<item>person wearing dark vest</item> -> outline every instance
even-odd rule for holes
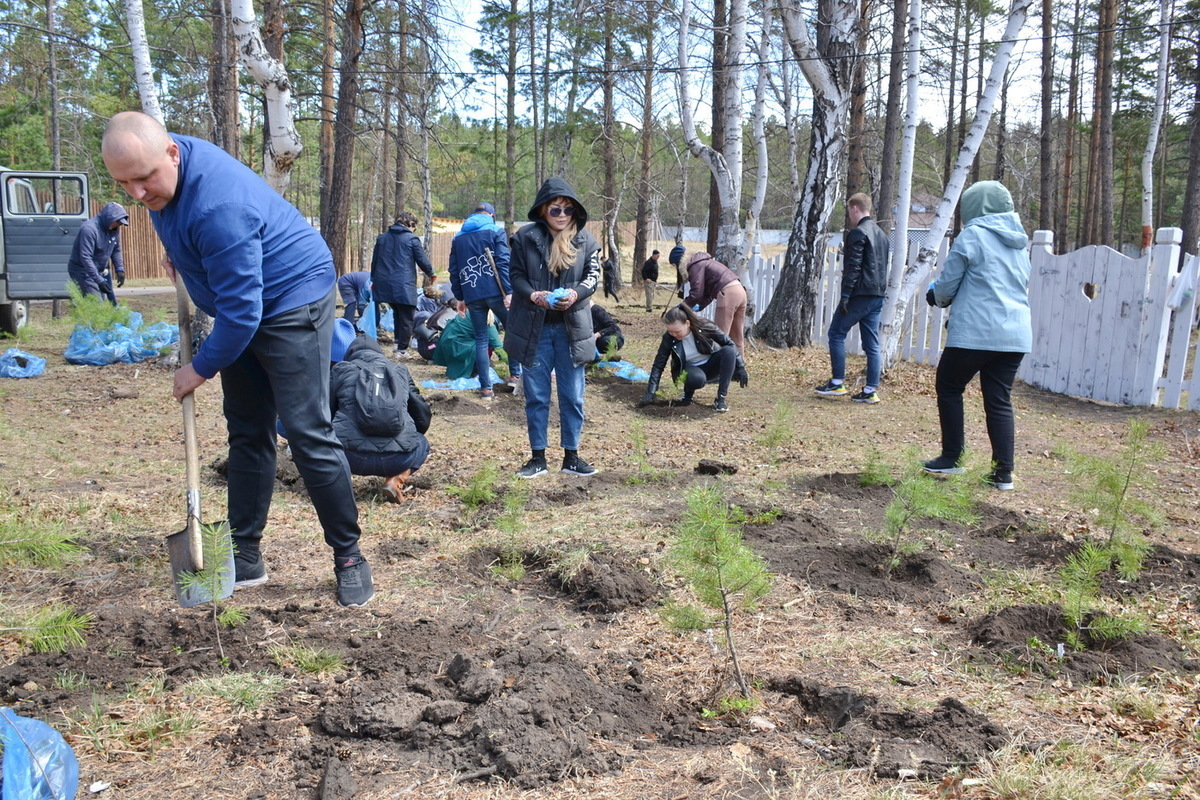
[[[828,338],[832,375],[831,379],[814,390],[819,396],[840,397],[850,395],[849,387],[845,383],[845,340],[850,330],[858,324],[861,343],[867,359],[866,383],[861,390],[850,398],[856,403],[873,404],[880,402],[877,393],[881,375],[881,359],[879,343],[879,324],[888,281],[889,245],[887,236],[871,217],[872,203],[870,196],[857,192],[847,200],[848,217],[853,227],[846,234],[843,249],[843,265],[840,300],[829,327]]]

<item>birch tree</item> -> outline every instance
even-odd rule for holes
[[[761,15],[761,37],[757,50],[758,61],[756,86],[751,124],[757,164],[755,190],[747,213],[746,228],[737,260],[737,271],[742,275],[759,229],[762,210],[766,197],[768,182],[768,149],[764,125],[770,35],[772,26],[770,7],[764,3]]]
[[[161,123],[164,121],[158,98],[149,52],[149,47],[146,32],[144,11],[141,0],[126,0],[126,18],[131,48],[136,83],[143,112],[153,117]]]
[[[921,0],[908,0],[908,33],[906,84],[907,99],[898,178],[899,193],[895,206],[896,210],[895,227],[891,241],[889,277],[881,319],[892,319],[895,315],[895,306],[908,258],[908,236],[911,201],[911,191],[917,127],[919,123],[919,92],[922,13]]]
[[[857,55],[859,5],[853,0],[819,0],[817,17],[817,40],[814,44],[799,0],[782,0],[780,8],[786,40],[814,94],[808,166],[800,199],[797,204],[785,260],[774,296],[753,332],[772,346],[805,346],[810,343],[816,293],[824,262],[823,238],[838,197],[845,154],[847,118],[853,63]]]
[[[725,264],[734,263],[738,255],[741,238],[739,215],[742,184],[742,139],[741,118],[742,58],[746,42],[747,0],[732,0],[729,10],[728,52],[731,56],[723,93],[713,98],[714,102],[722,104],[725,110],[724,147],[719,151],[701,141],[695,124],[688,74],[688,39],[692,6],[691,0],[683,0],[681,12],[678,49],[679,77],[678,86],[683,134],[689,151],[708,167],[718,187],[721,209],[716,252],[712,255]]]
[[[291,169],[302,149],[302,142],[293,120],[291,86],[286,69],[281,61],[270,55],[263,41],[252,0],[230,0],[234,37],[238,48],[240,60],[265,93],[267,141],[263,167],[264,178],[277,191],[284,195],[290,182]]]
[[[1170,44],[1171,0],[1160,0],[1160,48],[1157,69],[1156,94],[1155,104],[1148,135],[1148,139],[1141,166],[1142,190],[1141,220],[1142,224],[1141,239],[1141,250],[1143,255],[1148,255],[1153,244],[1154,160],[1166,104],[1166,90]]]
[[[975,118],[961,148],[926,238],[920,248],[916,262],[906,267],[899,285],[895,290],[890,286],[885,302],[881,327],[881,347],[885,365],[894,365],[899,349],[901,327],[905,313],[917,289],[929,275],[936,263],[937,249],[951,222],[968,174],[987,130],[999,90],[1005,76],[1016,40],[1027,19],[1032,0],[1014,0],[1010,10],[1005,31],[977,106]]]

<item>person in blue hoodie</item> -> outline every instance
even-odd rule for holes
[[[972,378],[978,373],[994,465],[984,480],[998,490],[1013,489],[1015,425],[1010,393],[1023,356],[1032,349],[1032,331],[1028,292],[1030,268],[1027,237],[1008,190],[999,181],[976,182],[962,194],[960,213],[965,227],[955,239],[936,282],[930,288],[925,298],[930,305],[951,308],[945,347],[937,368],[936,389],[942,440],[942,453],[922,466],[927,473],[962,474],[960,459],[965,449],[963,391]]]
[[[489,401],[494,395],[492,387],[484,384],[489,373],[489,310],[507,327],[512,294],[509,271],[510,253],[505,231],[494,219],[494,206],[485,202],[479,204],[452,239],[449,261],[449,270],[453,293],[459,300],[459,311],[468,313],[474,330],[475,370],[481,381],[480,396]],[[509,357],[509,384],[515,388],[519,383],[521,372],[520,363]]]
[[[124,207],[117,202],[109,202],[101,210],[99,214],[85,221],[78,231],[68,263],[68,275],[78,286],[82,294],[106,297],[116,306],[112,274],[115,270],[117,286],[124,286],[125,272],[120,241],[119,228],[129,224],[129,217]],[[111,260],[112,271],[108,268]]]
[[[228,435],[228,519],[235,545],[236,587],[255,586],[268,579],[260,549],[276,474],[276,417],[286,426],[294,459],[334,557],[338,603],[350,607],[362,606],[374,596],[370,565],[360,554],[358,512],[344,449],[334,433],[329,406],[329,373],[336,293],[334,263],[324,240],[296,209],[258,175],[217,146],[192,137],[169,134],[155,118],[133,111],[116,114],[109,122],[102,141],[102,155],[109,172],[132,198],[144,204],[167,253],[162,264],[173,281],[181,277],[196,306],[214,318],[213,329],[190,363],[175,371],[173,394],[179,400],[220,373]]]

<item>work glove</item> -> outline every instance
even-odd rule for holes
[[[649,391],[643,395],[637,405],[641,407],[647,406],[653,403],[655,399],[655,392]]]
[[[926,301],[929,306],[937,306],[936,297],[934,289],[932,287],[927,290],[925,297]]]
[[[117,288],[123,287],[125,280],[125,271],[116,271],[117,283]]]
[[[840,300],[838,307],[838,311],[843,315],[848,315],[848,305],[849,297],[843,296]]]
[[[741,388],[746,388],[748,385],[748,373],[746,367],[743,365],[739,364],[735,369],[733,377],[738,383]]]

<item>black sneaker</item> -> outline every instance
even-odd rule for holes
[[[833,397],[839,397],[848,395],[850,393],[848,388],[844,381],[836,384],[831,380],[821,386],[815,387],[814,392],[820,396]]]
[[[984,483],[1000,491],[1011,491],[1014,487],[1012,475],[1011,471],[995,469],[982,478]]]
[[[519,478],[526,479],[530,479],[548,472],[548,468],[547,463],[544,458],[532,458],[517,470],[516,474]]]
[[[713,404],[713,410],[720,413],[724,413],[729,411],[729,407],[724,397],[717,397]]]
[[[235,567],[235,579],[234,588],[248,588],[260,585],[268,581],[269,577],[260,553],[236,550],[234,559]]]
[[[867,392],[863,390],[850,397],[853,402],[867,404],[878,404],[880,401],[875,391]]]
[[[561,471],[570,474],[580,476],[590,476],[596,474],[598,470],[587,463],[577,455],[566,455],[563,460]]]
[[[689,406],[693,404],[693,398],[690,396],[684,396],[674,401],[670,404],[677,407],[684,407]]]
[[[943,455],[931,460],[923,463],[922,468],[924,472],[932,474],[959,475],[964,473],[965,469],[958,464],[958,459],[953,459]]]
[[[337,603],[343,607],[356,608],[361,607],[368,603],[374,596],[372,573],[369,563],[361,555],[335,558],[335,576],[337,584]]]

